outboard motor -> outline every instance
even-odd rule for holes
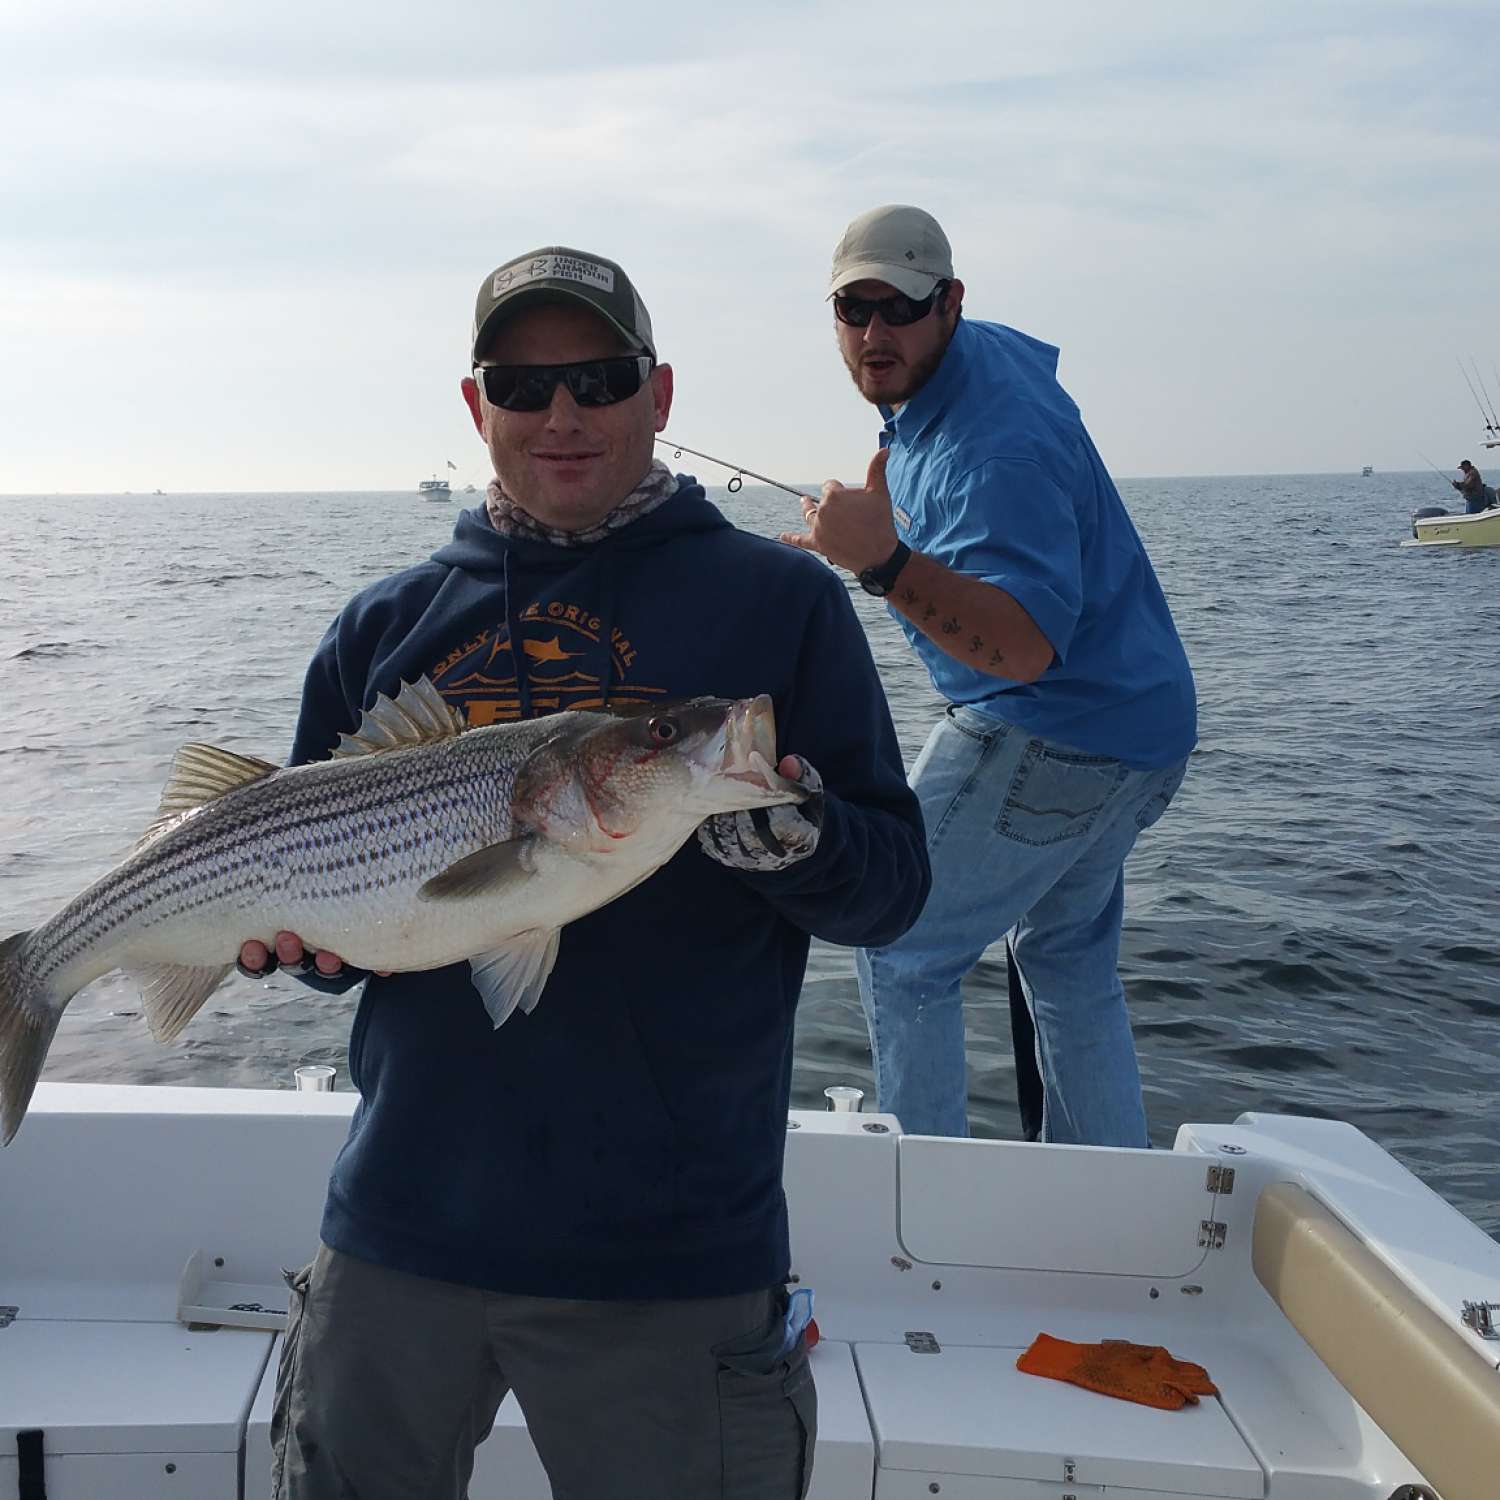
[[[1433,506],[1425,506],[1414,509],[1411,513],[1413,538],[1418,538],[1419,534],[1415,524],[1418,520],[1435,517],[1445,516],[1450,513],[1443,507]]]

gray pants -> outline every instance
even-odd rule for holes
[[[312,1265],[290,1277],[291,1299],[271,1429],[275,1478],[272,1500],[464,1500],[476,1446],[488,1433],[501,1400],[513,1388],[557,1500],[802,1500],[810,1480],[816,1428],[816,1398],[803,1342],[782,1355],[786,1298],[782,1287],[724,1298],[666,1301],[599,1302],[502,1295],[385,1269],[321,1247]]]

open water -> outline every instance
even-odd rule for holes
[[[1344,1118],[1365,1131],[1492,1233],[1500,1230],[1500,671],[1500,551],[1400,551],[1411,506],[1448,499],[1432,474],[1135,480],[1120,485],[1166,590],[1198,674],[1202,739],[1179,799],[1131,857],[1121,967],[1135,1022],[1154,1141],[1167,1146],[1181,1121],[1228,1121],[1245,1109]],[[327,622],[355,588],[439,546],[467,496],[442,506],[408,493],[0,497],[0,935],[42,921],[126,853],[149,820],[174,749],[191,738],[281,760],[290,740],[303,667]],[[150,1041],[130,982],[110,974],[81,995],[64,1016],[45,1078],[287,1087],[298,1061],[343,1062],[354,999],[316,997],[286,978],[256,984],[233,975],[172,1047]],[[818,1107],[828,1083],[873,1086],[850,954],[816,946],[800,1013],[794,1103]],[[972,1113],[977,1134],[1017,1134],[1003,950],[978,968],[968,984]],[[880,605],[857,592],[909,762],[939,704]],[[771,489],[709,492],[741,525],[770,535],[797,521],[795,502]]]

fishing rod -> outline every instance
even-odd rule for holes
[[[1461,358],[1456,357],[1456,361],[1474,400],[1479,408],[1487,433],[1494,434],[1497,430],[1479,397],[1469,376],[1463,365]]]
[[[1500,432],[1500,414],[1496,413],[1494,404],[1487,387],[1483,381],[1482,375],[1477,364],[1477,360],[1471,355],[1470,362],[1480,389],[1488,406],[1493,425],[1492,430]]]
[[[655,441],[674,450],[674,457],[680,458],[685,452],[733,471],[733,475],[726,486],[730,493],[737,493],[742,487],[746,475],[802,499],[812,500],[815,505],[820,502],[816,498],[774,479],[733,463],[696,450],[664,437],[657,437]]]
[[[1454,482],[1441,470],[1420,450],[1416,450],[1437,476],[1452,488]]]

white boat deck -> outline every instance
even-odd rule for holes
[[[786,1167],[797,1277],[815,1290],[822,1341],[813,1353],[821,1420],[811,1500],[1384,1500],[1425,1494],[1423,1474],[1329,1371],[1258,1279],[1252,1258],[1260,1193],[1277,1182],[1303,1187],[1409,1288],[1413,1306],[1441,1323],[1451,1359],[1500,1392],[1500,1345],[1461,1323],[1464,1301],[1500,1303],[1500,1248],[1359,1133],[1336,1123],[1246,1115],[1236,1126],[1184,1125],[1172,1153],[906,1138],[889,1115],[794,1113]],[[349,1094],[42,1085],[21,1133],[0,1160],[0,1306],[18,1309],[0,1333],[0,1497],[17,1493],[18,1432],[41,1430],[48,1500],[221,1500],[269,1495],[269,1427],[283,1268],[304,1263],[314,1250],[327,1173],[355,1100]],[[1067,1339],[1153,1342],[1206,1366],[1222,1395],[1180,1412],[1158,1412],[1017,1372],[1015,1358],[1042,1331]],[[512,1399],[478,1455],[472,1500],[546,1500],[550,1491]],[[1500,1432],[1483,1434],[1500,1475]],[[1443,1500],[1478,1500],[1478,1491],[1456,1488]]]

